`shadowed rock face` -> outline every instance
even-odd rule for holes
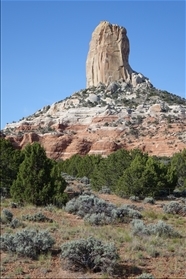
[[[129,44],[129,40],[127,36],[127,32],[125,28],[115,24],[111,24],[106,21],[102,21],[95,29],[92,34],[86,64],[86,69],[87,87],[96,86],[101,82],[107,85],[114,81],[121,80],[135,87],[140,83],[146,82],[144,83],[150,82],[143,75],[133,71],[128,62],[130,49]]]

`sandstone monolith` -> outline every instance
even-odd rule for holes
[[[96,86],[101,82],[107,85],[114,81],[122,80],[122,81],[135,87],[139,84],[144,83],[150,83],[148,79],[143,76],[135,71],[133,71],[129,64],[129,55],[130,49],[129,40],[127,36],[127,31],[125,28],[115,24],[112,24],[107,21],[101,21],[99,25],[95,29],[92,34],[92,36],[89,47],[89,50],[86,62],[86,71],[87,87]]]

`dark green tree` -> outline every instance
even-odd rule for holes
[[[134,195],[137,196],[141,196],[142,191],[143,187],[142,182],[142,175],[144,171],[147,158],[139,155],[137,155],[130,165],[123,173],[116,186],[116,193],[121,197]]]
[[[91,178],[92,174],[93,173],[96,166],[99,165],[99,164],[101,160],[101,156],[99,155],[85,155],[80,162],[77,168],[78,168],[78,172],[77,176],[79,177],[83,177],[85,176],[89,178]]]
[[[3,138],[0,138],[0,193],[1,193],[9,195],[11,185],[12,185],[14,180],[16,179],[19,168],[19,166],[23,160],[24,157],[20,150],[15,149],[10,141]]]
[[[67,182],[62,178],[61,174],[61,170],[58,164],[54,162],[54,164],[51,170],[50,177],[51,178],[50,182],[52,189],[52,203],[59,207],[60,206],[65,205],[68,200],[68,196],[64,191],[67,185]]]
[[[119,150],[111,154],[106,158],[102,159],[98,165],[96,166],[95,170],[92,175],[92,178],[91,183],[94,189],[99,190],[103,187],[101,186],[106,186],[110,188],[110,190],[114,192],[118,180],[123,173],[124,170],[130,165],[131,161],[131,157],[129,151],[122,149]]]
[[[17,177],[18,178],[14,181],[10,191],[12,197],[15,201],[24,202],[30,203],[36,205],[42,205],[47,204],[52,202],[55,195],[59,194],[60,190],[62,195],[66,184],[63,178],[59,174],[58,170],[55,169],[54,163],[51,159],[47,158],[44,148],[38,143],[31,144],[27,145],[23,151],[24,155],[24,161],[21,163]]]
[[[169,182],[173,184],[176,189],[176,187],[182,190],[186,189],[186,149],[184,149],[184,150],[178,153],[175,153],[171,159],[171,161],[169,169],[168,174],[167,174]]]
[[[167,169],[169,168],[158,159],[151,156],[143,156],[137,155],[129,167],[124,171],[123,175],[118,182],[117,187],[117,193],[121,196],[128,196],[133,195],[143,197],[150,196],[154,197],[156,196],[160,196],[162,191],[167,191],[167,193],[173,190],[171,184],[167,180]]]
[[[71,157],[72,158],[66,159],[66,160],[59,163],[60,167],[62,171],[67,173],[73,176],[77,176],[78,174],[78,167],[82,160],[82,157],[78,154],[76,154]]]
[[[145,168],[142,175],[141,182],[143,186],[141,195],[146,196],[150,196],[154,197],[156,196],[160,196],[162,191],[166,191],[168,195],[171,190],[171,184],[170,186],[167,180],[167,166],[160,162],[160,161],[153,157],[149,157],[146,163]]]

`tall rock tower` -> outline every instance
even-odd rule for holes
[[[101,21],[99,25],[95,29],[92,34],[92,37],[90,43],[89,50],[86,62],[86,73],[87,87],[96,86],[100,82],[101,82],[107,85],[110,83],[121,79],[127,83],[135,86],[139,83],[144,82],[149,80],[142,75],[134,71],[133,71],[128,62],[130,49],[129,40],[127,36],[127,32],[125,28],[115,24],[111,24],[107,21]]]

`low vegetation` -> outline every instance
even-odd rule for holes
[[[135,218],[142,218],[142,214],[137,210],[135,210],[129,205],[123,205],[117,208],[114,204],[106,202],[105,200],[99,198],[92,194],[91,195],[87,195],[81,194],[78,198],[74,198],[67,203],[65,209],[67,212],[75,214],[85,219],[84,220],[84,221],[90,224],[95,225],[114,224],[124,222],[129,222],[130,219]]]
[[[86,271],[93,272],[101,272],[109,274],[113,274],[116,266],[117,261],[119,257],[117,250],[114,244],[110,243],[105,243],[92,237],[86,239],[82,239],[71,241],[66,243],[61,246],[61,257],[67,260],[68,268],[78,270],[82,269]]]
[[[34,222],[53,222],[52,219],[49,218],[45,216],[42,212],[37,212],[39,213],[36,213],[32,215],[29,214],[25,215],[22,216],[22,220],[26,221],[26,220]]]
[[[74,271],[81,275],[86,272],[86,278],[125,278],[129,277],[140,278],[164,278],[172,276],[179,278],[185,276],[183,271],[185,267],[183,261],[186,251],[185,217],[186,205],[184,194],[186,184],[185,161],[186,149],[170,158],[162,158],[152,157],[138,150],[129,151],[120,150],[104,158],[97,156],[82,156],[76,155],[66,161],[56,162],[47,158],[45,152],[39,144],[30,145],[23,151],[13,151],[11,144],[1,139],[2,153],[0,157],[2,164],[0,174],[2,179],[1,184],[1,246],[2,262],[1,271],[3,278],[12,278],[29,275],[41,278],[45,274],[46,278],[57,278],[56,274],[63,272],[62,278],[66,276],[71,277]]]
[[[34,259],[39,255],[39,254],[48,252],[50,248],[54,245],[55,241],[54,240],[47,231],[39,231],[32,229],[24,229],[22,230],[12,234],[8,233],[3,234],[0,238],[1,244],[1,249],[5,251],[18,253],[18,255],[30,257]]]
[[[169,225],[164,222],[165,221],[160,220],[156,223],[146,225],[142,222],[144,221],[134,219],[131,223],[132,227],[132,233],[135,235],[144,235],[149,236],[147,235],[152,235],[168,237],[181,237],[181,235],[172,228],[173,227]]]
[[[179,214],[185,216],[186,216],[186,201],[184,198],[182,203],[182,201],[180,202],[176,201],[172,201],[167,204],[163,207],[163,209],[165,213],[174,214]]]

